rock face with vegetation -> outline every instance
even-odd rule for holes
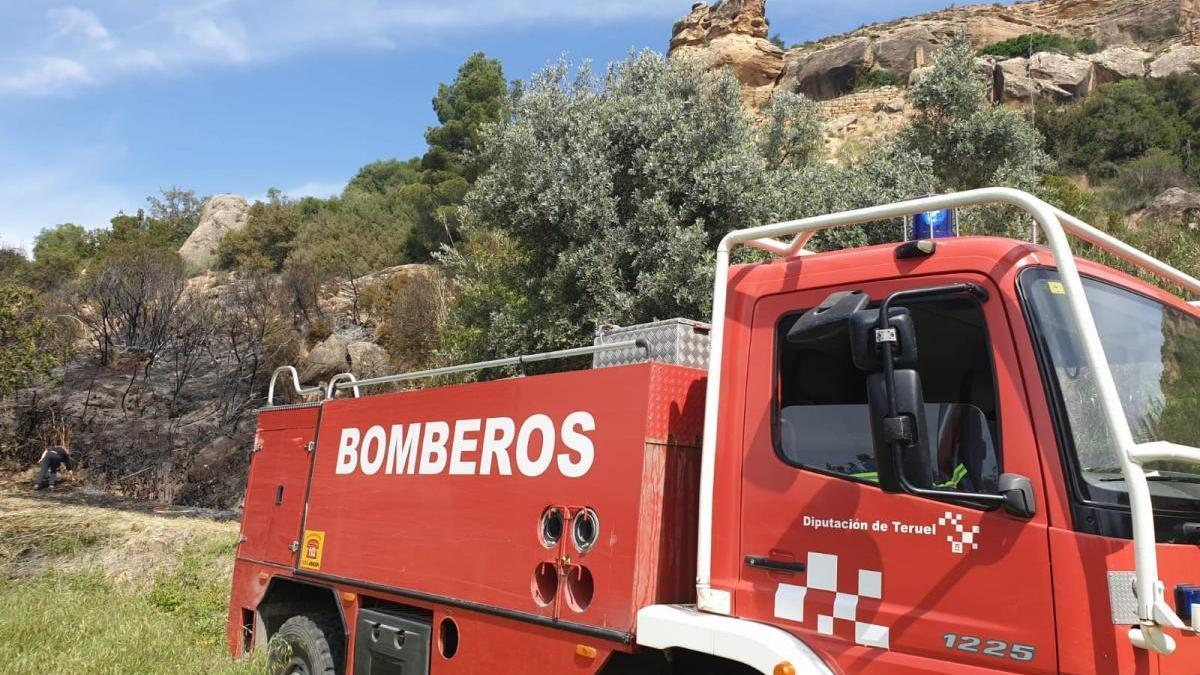
[[[742,100],[745,105],[757,107],[768,101],[783,67],[784,50],[767,40],[768,24],[765,15],[765,0],[730,0],[711,6],[701,2],[694,5],[691,13],[676,23],[672,32],[670,51],[679,58],[696,60],[708,70],[732,69],[742,86]]]
[[[244,198],[236,195],[225,194],[212,197],[205,201],[200,212],[198,224],[178,251],[185,263],[196,266],[207,266],[211,261],[222,238],[229,233],[241,230],[247,224],[250,206]]]
[[[1194,46],[1200,30],[1200,10],[1194,0],[1045,0],[1012,5],[969,5],[865,27],[847,34],[793,46],[785,50],[769,49],[765,1],[696,4],[689,16],[676,23],[670,44],[670,56],[690,58],[699,52],[705,55],[700,61],[711,70],[729,67],[748,92],[744,100],[756,107],[768,101],[772,90],[799,93],[818,101],[845,96],[860,87],[907,82],[911,73],[925,67],[933,55],[957,35],[965,35],[973,46],[1002,58],[1047,56],[994,72],[997,80],[993,99],[1009,103],[1026,103],[1044,97],[1057,101],[1085,97],[1094,85],[1148,74],[1146,64],[1150,62],[1149,74],[1156,77],[1191,71],[1200,63],[1200,47]],[[1123,48],[1088,56],[1102,46]]]

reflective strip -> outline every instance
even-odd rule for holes
[[[957,488],[961,482],[967,475],[968,471],[964,465],[960,464],[955,467],[950,480],[940,483],[935,483],[934,486],[938,488]],[[878,478],[877,471],[868,471],[849,474],[853,478],[878,483]]]
[[[955,468],[951,477],[949,480],[942,483],[935,483],[935,487],[940,488],[957,488],[961,482],[967,475],[967,468],[962,464],[958,464]]]

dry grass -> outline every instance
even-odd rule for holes
[[[74,490],[35,496],[0,485],[0,673],[60,673],[81,671],[103,673],[256,673],[265,670],[261,659],[235,664],[225,648],[224,625],[237,524],[155,513],[151,506],[102,499],[108,506],[90,506],[87,495]]]

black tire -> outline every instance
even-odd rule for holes
[[[288,618],[272,638],[269,647],[270,674],[275,675],[337,675],[342,672],[344,639],[340,621],[337,616],[321,614],[306,614]]]

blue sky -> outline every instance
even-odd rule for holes
[[[540,0],[334,1],[302,0],[99,0],[69,4],[0,0],[0,243],[29,248],[40,229],[63,222],[102,227],[118,210],[133,212],[160,188],[178,185],[203,195],[230,192],[258,198],[275,186],[294,196],[335,194],[361,165],[379,158],[413,156],[424,151],[423,131],[435,122],[430,103],[438,83],[451,80],[464,58],[477,49],[501,60],[509,79],[523,79],[564,53],[573,62],[588,58],[599,64],[623,57],[632,48],[666,49],[672,23],[689,12],[692,0]],[[844,1],[772,0],[767,4],[772,26],[789,44],[852,29],[858,25],[941,8],[945,0]]]

